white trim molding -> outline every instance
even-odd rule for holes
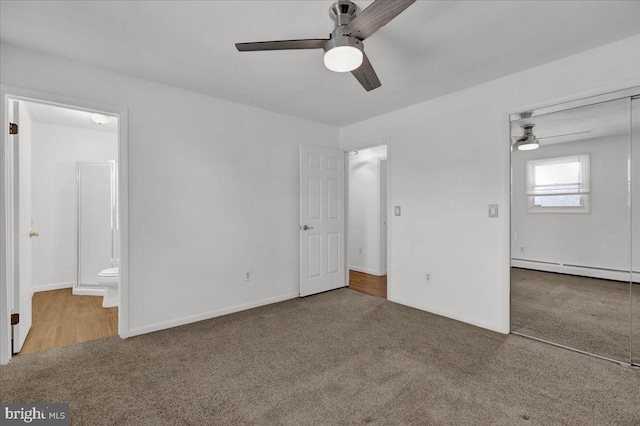
[[[572,275],[623,282],[624,283],[629,283],[631,279],[631,272],[622,270],[568,264],[521,259],[514,258],[510,261],[512,267],[538,271]],[[633,271],[633,282],[637,283],[640,282],[640,272]]]
[[[73,288],[75,284],[75,281],[68,281],[70,282],[65,282],[53,283],[38,285],[33,287],[33,293],[40,292],[55,290],[67,288]]]
[[[300,297],[299,292],[295,292],[247,303],[203,313],[175,319],[145,326],[132,329],[129,332],[129,336],[136,336],[184,325],[214,318],[254,308],[272,304]]]
[[[81,287],[74,287],[72,291],[73,296],[74,295],[95,296],[104,296],[105,294],[105,288],[101,287],[92,287],[85,286]]]
[[[360,267],[352,265],[349,265],[347,269],[351,270],[371,275],[378,276],[383,276],[385,275],[384,271],[382,274],[380,271],[372,269]]]
[[[482,328],[504,334],[509,334],[510,332],[509,327],[504,327],[504,324],[499,325],[476,320],[462,315],[454,314],[422,304],[396,298],[388,298],[388,300],[397,303],[416,309],[465,323]]]

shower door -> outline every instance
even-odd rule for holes
[[[78,268],[76,288],[89,289],[98,285],[97,278],[100,271],[116,265],[115,242],[116,224],[115,161],[105,162],[77,162],[77,264]]]

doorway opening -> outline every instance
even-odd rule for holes
[[[123,130],[126,125],[126,112],[85,105],[81,107],[51,100],[42,100],[3,93],[6,111],[2,118],[13,124],[11,134],[4,137],[3,158],[7,167],[2,177],[7,195],[3,204],[3,233],[8,245],[2,254],[4,276],[0,288],[8,301],[2,304],[2,342],[0,363],[6,364],[11,357],[116,335],[126,338],[126,288],[123,284],[122,260],[126,260],[126,178],[123,174],[122,162],[126,163],[126,139],[122,140]]]
[[[387,298],[387,259],[388,211],[388,189],[387,144],[348,152],[348,228],[347,245],[348,285],[350,289],[374,296]]]

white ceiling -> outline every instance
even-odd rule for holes
[[[109,117],[109,122],[105,124],[97,124],[91,119],[92,112],[78,110],[57,106],[31,102],[24,102],[24,104],[34,122],[44,123],[92,130],[113,133],[118,132],[118,124],[117,117]]]
[[[367,93],[350,74],[332,73],[323,66],[322,50],[237,53],[234,42],[327,37],[334,26],[327,13],[333,1],[0,1],[0,40],[5,43],[56,55],[138,77],[319,122],[343,126],[628,37],[640,32],[640,1],[419,1],[366,41],[365,49],[382,82],[382,87]],[[361,9],[371,1],[355,1]]]

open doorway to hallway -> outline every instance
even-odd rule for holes
[[[17,319],[12,331],[12,353],[16,355],[45,350],[118,334],[120,234],[117,200],[118,150],[118,117],[30,100],[10,100],[9,118],[16,126],[16,133],[12,135],[15,199],[15,231],[13,238],[17,253],[13,294],[12,320]]]
[[[348,158],[349,205],[347,254],[349,273],[349,288],[360,292],[379,297],[387,298],[387,204],[388,200],[387,191],[387,144],[350,152]]]

